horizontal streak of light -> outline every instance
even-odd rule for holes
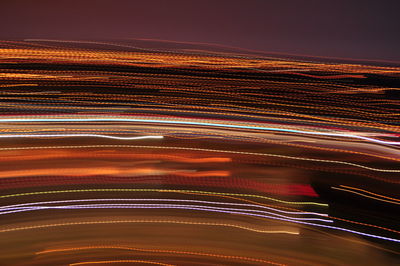
[[[225,223],[203,222],[182,221],[172,220],[158,220],[160,219],[155,220],[151,219],[152,220],[146,220],[140,219],[138,220],[116,220],[104,221],[82,222],[57,224],[53,226],[73,225],[96,224],[101,224],[124,223],[164,223],[179,224],[194,225],[215,226],[219,226],[236,228],[259,233],[286,234],[297,235],[301,234],[297,228],[292,231],[278,230],[264,230],[235,224]],[[33,226],[16,228],[0,230],[0,232],[10,232],[24,230],[37,229],[47,227],[46,225],[40,225],[36,226]]]
[[[232,211],[228,212],[226,211],[208,210],[208,211],[224,213],[232,214],[247,215],[256,217],[265,218],[276,220],[279,220],[287,222],[312,226],[341,231],[369,237],[388,241],[400,243],[399,239],[392,238],[380,236],[372,234],[365,233],[358,231],[332,226],[326,225],[307,222],[289,220],[281,218],[262,215],[256,214],[252,214],[240,212]],[[65,224],[45,225],[28,227],[16,228],[12,228],[0,230],[0,233],[14,231],[31,229],[51,227],[59,226],[72,225],[78,225],[81,223],[63,223]],[[96,222],[86,222],[83,224],[95,224],[100,222],[98,221]]]
[[[66,149],[89,148],[137,148],[160,149],[174,149],[181,150],[200,151],[211,152],[226,153],[246,155],[262,156],[269,157],[273,157],[289,159],[307,161],[318,162],[339,164],[357,167],[372,171],[383,172],[396,173],[400,173],[400,169],[384,169],[374,168],[348,162],[340,161],[319,159],[309,158],[305,158],[292,156],[273,154],[260,153],[246,152],[235,151],[221,150],[210,149],[196,148],[178,147],[162,146],[151,146],[129,145],[80,145],[78,146],[58,146],[36,147],[18,147],[4,148],[0,148],[0,150],[16,150],[39,149]]]
[[[254,214],[250,212],[253,212],[265,214],[272,215],[285,219],[289,221],[311,221],[330,222],[334,222],[330,220],[315,218],[304,218],[290,217],[283,215],[278,214],[265,211],[230,208],[215,207],[200,205],[167,204],[87,204],[83,205],[75,205],[53,206],[41,206],[23,207],[8,209],[4,209],[0,214],[1,215],[31,211],[42,210],[55,210],[59,209],[64,210],[71,209],[69,210],[80,209],[174,209],[193,210],[197,210],[214,212],[218,212],[233,213],[237,211],[243,214],[251,216]],[[267,218],[276,219],[272,216],[266,216],[262,218]]]
[[[17,119],[0,119],[0,122],[67,122],[95,122],[99,121],[104,122],[140,122],[149,123],[172,124],[194,125],[201,126],[223,127],[230,128],[261,130],[283,132],[304,134],[324,136],[328,136],[343,137],[359,139],[373,142],[381,144],[392,145],[400,145],[400,142],[384,141],[377,139],[350,134],[319,132],[296,130],[276,128],[264,127],[249,126],[228,124],[222,124],[201,122],[185,121],[158,120],[150,119],[138,119],[130,118],[132,119],[122,118],[79,118],[75,119],[61,118],[19,118]]]
[[[16,208],[30,206],[34,206],[42,204],[52,204],[67,203],[84,202],[107,201],[160,201],[181,202],[202,203],[218,205],[231,205],[249,207],[253,207],[271,210],[279,212],[288,214],[303,215],[308,215],[329,216],[326,214],[311,212],[300,212],[302,211],[291,212],[255,204],[232,203],[220,202],[209,201],[195,200],[173,199],[161,198],[157,199],[151,198],[142,198],[138,199],[124,198],[100,198],[98,199],[89,199],[67,200],[48,201],[40,202],[36,202],[3,206],[0,207],[0,211],[3,209],[12,208]]]
[[[208,194],[208,196],[217,196],[227,198],[249,202],[256,203],[254,204],[248,204],[255,207],[257,206],[261,208],[270,209],[279,212],[291,214],[295,214],[314,215],[326,217],[333,219],[347,222],[360,225],[371,227],[379,228],[379,229],[396,233],[400,233],[398,231],[391,229],[374,225],[362,223],[336,217],[328,216],[327,214],[312,212],[302,212],[298,211],[294,212],[288,212],[282,211],[278,209],[273,208],[264,206],[257,202],[252,201],[241,198],[237,198],[230,196],[223,195],[214,193],[215,194]],[[42,202],[32,203],[27,203],[5,206],[7,207],[30,206],[34,204],[49,204],[54,203],[77,202],[85,202],[89,201],[106,200],[104,199],[83,199],[81,200],[77,200],[55,201]],[[109,200],[113,200],[117,201],[128,200],[134,201],[140,199],[106,199]],[[204,196],[204,193],[189,192],[185,191],[180,193],[187,193],[196,195],[203,194]],[[208,202],[206,201],[184,200],[178,200],[180,201],[203,202]],[[242,204],[235,203],[235,205],[241,206]],[[165,200],[171,201],[171,199],[162,199]],[[224,202],[219,204],[225,204]],[[257,196],[256,194],[252,196]],[[145,199],[148,200],[150,199]],[[228,204],[230,203],[225,203]],[[294,210],[296,209],[291,209]]]
[[[119,189],[88,189],[70,190],[48,191],[32,192],[12,194],[5,195],[1,195],[0,198],[4,198],[25,196],[38,195],[48,194],[69,193],[92,192],[155,192],[178,193],[182,193],[189,192],[187,193],[209,194],[219,195],[236,196],[248,197],[259,198],[269,200],[286,204],[303,205],[313,205],[327,207],[328,204],[313,202],[294,202],[286,201],[268,197],[257,195],[247,194],[231,193],[213,192],[203,191],[189,190],[167,189],[124,189],[126,188]]]
[[[163,139],[163,136],[145,136],[125,137],[121,137],[108,135],[96,134],[14,134],[0,134],[0,138],[50,138],[71,137],[91,137],[106,138],[110,139],[127,140],[131,140],[150,139]]]
[[[68,264],[71,266],[76,265],[95,264],[105,264],[124,263],[140,263],[157,265],[166,266],[178,266],[175,264],[170,264],[158,262],[142,260],[134,260],[128,259],[130,260],[115,260],[97,261],[90,261],[74,263],[72,263]]]
[[[57,249],[47,250],[40,252],[35,253],[38,254],[42,254],[54,252],[71,251],[76,250],[95,249],[104,248],[121,249],[148,252],[164,253],[181,254],[189,255],[204,256],[221,258],[230,259],[242,260],[265,263],[283,266],[284,264],[277,263],[261,259],[252,258],[248,257],[236,256],[216,254],[196,252],[185,251],[169,250],[162,250],[148,249],[131,247],[123,246],[93,246],[89,247],[83,247],[63,249]]]

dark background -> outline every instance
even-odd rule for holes
[[[342,0],[200,0],[29,0],[0,0],[0,39],[14,39],[37,38],[81,40],[128,38],[146,38],[179,41],[214,43],[264,51],[318,56],[380,60],[400,61],[400,0]]]

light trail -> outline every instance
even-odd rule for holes
[[[400,199],[395,198],[382,195],[375,193],[362,189],[349,186],[344,185],[340,185],[340,187],[346,188],[354,190],[356,190],[366,193],[376,196],[388,199],[394,201],[400,202]]]
[[[186,193],[184,192],[193,193],[204,194],[206,195],[211,194],[218,195],[237,196],[258,198],[277,202],[286,204],[301,205],[312,205],[324,207],[328,207],[328,204],[313,202],[298,202],[286,201],[268,197],[265,196],[248,194],[232,193],[213,192],[205,191],[190,190],[170,189],[134,189],[118,188],[113,189],[82,189],[68,190],[48,191],[32,192],[20,193],[4,195],[0,195],[0,199],[3,198],[18,197],[22,196],[41,195],[49,194],[68,193],[93,192],[154,192],[177,193]]]
[[[276,220],[281,220],[287,222],[318,227],[346,232],[369,237],[393,242],[400,243],[400,239],[398,239],[371,234],[365,233],[358,231],[332,226],[320,224],[306,222],[298,221],[292,221],[279,218],[272,218]],[[37,229],[45,228],[62,226],[79,225],[85,225],[107,223],[111,223],[108,221],[97,221],[93,222],[82,222],[68,223],[50,224],[34,226],[0,229],[0,233],[4,233],[8,232],[24,230]],[[262,218],[271,218],[269,217],[264,217],[263,215],[253,214],[251,216]],[[227,212],[233,214],[246,215],[246,213],[236,212]],[[120,223],[128,222],[130,221],[123,221]]]
[[[162,201],[179,202],[202,203],[218,205],[230,205],[235,206],[250,207],[266,209],[287,214],[303,215],[307,215],[328,216],[327,214],[312,212],[306,212],[298,211],[294,212],[286,211],[261,205],[254,204],[232,203],[220,202],[197,200],[174,199],[160,198],[159,199],[149,198],[132,199],[130,198],[100,198],[96,199],[89,199],[67,200],[47,201],[19,204],[9,205],[0,207],[0,211],[4,209],[18,208],[22,207],[49,204],[69,203],[84,202],[109,201]]]
[[[252,210],[232,208],[227,208],[206,206],[202,205],[164,204],[87,204],[83,205],[75,205],[53,206],[36,206],[30,207],[8,208],[3,209],[0,213],[1,215],[24,212],[31,211],[44,210],[71,209],[69,210],[80,209],[172,209],[195,210],[215,212],[230,213],[240,212],[242,214],[251,216],[254,214],[251,212],[267,214],[276,216],[276,217],[264,215],[261,217],[266,218],[275,219],[278,217],[285,219],[288,221],[314,221],[327,222],[331,223],[334,221],[325,219],[313,218],[306,218],[290,217],[274,213],[264,211],[256,210]]]
[[[260,153],[246,152],[237,151],[219,150],[212,149],[194,148],[180,147],[158,146],[151,146],[129,145],[82,145],[78,146],[54,146],[34,147],[36,146],[28,147],[20,147],[4,148],[0,148],[0,150],[17,150],[40,149],[66,149],[89,148],[137,148],[160,149],[172,149],[181,150],[200,151],[222,153],[248,155],[283,158],[296,160],[317,162],[328,163],[340,164],[364,169],[379,172],[400,173],[400,169],[385,169],[375,168],[353,163],[341,161],[307,158],[291,156],[275,154]]]
[[[132,263],[149,264],[165,266],[178,266],[175,264],[169,264],[158,262],[143,260],[134,260],[130,259],[128,260],[112,260],[94,261],[90,261],[82,262],[72,263],[68,264],[71,266],[78,265],[97,264],[105,264],[124,263]]]
[[[55,226],[77,225],[94,224],[132,223],[155,223],[176,224],[191,225],[212,226],[216,226],[232,228],[240,229],[253,232],[267,234],[279,234],[300,235],[299,229],[295,228],[291,231],[281,230],[274,230],[258,229],[255,227],[244,226],[239,224],[212,222],[185,221],[181,220],[171,220],[149,219],[138,219],[136,220],[117,220],[101,221],[79,222],[68,223],[56,224]],[[6,232],[10,232],[23,230],[38,229],[43,228],[43,225],[39,225],[37,226],[32,226],[15,228],[0,230],[0,233]],[[44,228],[48,227],[45,224]]]
[[[392,229],[364,223],[349,220],[331,216],[322,213],[297,211],[293,212],[284,211],[274,208],[264,206],[260,203],[256,204],[248,204],[228,203],[224,203],[218,202],[218,204],[225,205],[231,205],[255,207],[265,208],[266,209],[284,213],[289,214],[313,215],[326,217],[331,219],[338,220],[359,225],[377,228],[386,231],[395,233],[400,234],[400,232]],[[41,202],[31,203],[27,203],[4,206],[0,207],[0,212],[4,208],[8,208],[32,206],[39,204],[67,203],[70,202],[82,202],[103,201],[107,200],[114,201],[140,201],[144,200],[149,201],[154,201],[158,199],[83,199],[81,200],[75,200],[53,201]],[[165,199],[159,199],[160,200],[170,201],[187,202],[198,202],[214,204],[216,202],[192,200],[187,200]],[[237,198],[229,196],[223,195],[219,195],[222,193],[218,193],[217,195],[213,194],[209,194],[209,196],[220,196],[237,200],[242,200],[248,202],[254,202],[240,198]],[[183,192],[184,193],[193,194],[197,195],[201,193],[187,192]]]
[[[399,64],[386,62],[314,60],[289,55],[265,54],[223,47],[156,41],[124,40],[120,42],[55,41],[32,39],[28,41],[0,41],[0,114],[0,178],[0,215],[3,219],[0,227],[2,246],[0,260],[7,264],[23,264],[25,259],[34,257],[37,265],[124,263],[129,264],[189,264],[204,259],[216,264],[251,264],[264,265],[277,258],[292,265],[315,265],[384,264],[394,259],[385,246],[399,244],[400,240],[396,212],[385,209],[400,205],[400,199],[394,198],[395,184],[399,185],[400,137]],[[158,250],[129,246],[133,236],[136,242],[150,247],[155,240]],[[38,251],[37,247],[50,247],[55,236],[58,240],[57,249]],[[345,205],[336,203],[340,196],[352,197]],[[229,248],[232,256],[212,253]],[[361,222],[342,219],[350,213]],[[372,200],[386,208],[371,209]],[[236,256],[249,253],[261,259]],[[124,218],[111,217],[113,213],[124,214]],[[192,234],[195,227],[205,234]],[[78,258],[83,254],[90,254],[90,258]],[[40,256],[52,252],[68,252]],[[151,256],[161,258],[147,261]],[[96,240],[88,239],[96,233]]]
[[[400,142],[394,141],[384,141],[377,139],[357,135],[349,134],[320,132],[318,132],[286,129],[278,128],[262,127],[250,126],[227,124],[207,123],[203,122],[183,121],[173,120],[175,121],[165,120],[146,119],[108,118],[78,118],[74,119],[60,118],[19,118],[12,119],[8,119],[0,119],[0,122],[7,123],[12,122],[16,123],[25,122],[139,122],[148,123],[171,124],[179,124],[188,125],[205,126],[220,127],[231,128],[244,129],[259,130],[272,131],[303,134],[325,136],[343,137],[359,139],[381,144],[388,145],[400,145]]]
[[[394,204],[400,205],[400,202],[397,202],[384,199],[380,199],[380,198],[364,194],[359,192],[353,191],[349,189],[336,187],[330,187],[333,189],[342,191],[349,192],[353,194],[360,195],[360,196],[376,200],[389,203]]]
[[[95,134],[0,134],[0,138],[55,138],[76,137],[89,137],[104,138],[108,139],[125,140],[132,140],[151,139],[162,139],[165,137],[161,136],[144,136],[122,137],[109,135]]]
[[[101,246],[96,246],[84,247],[72,248],[58,249],[46,250],[35,254],[42,254],[54,252],[63,252],[68,251],[79,250],[105,248],[113,248],[129,250],[135,251],[150,252],[163,253],[180,254],[200,256],[214,257],[228,259],[247,261],[250,261],[260,263],[264,263],[276,265],[280,266],[284,266],[285,264],[276,263],[274,262],[261,259],[252,258],[248,257],[236,256],[216,254],[199,252],[183,251],[173,250],[169,250],[149,249],[132,247],[124,246],[108,246],[105,245]]]

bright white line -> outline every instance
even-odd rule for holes
[[[94,122],[98,121],[111,122],[136,122],[153,123],[176,124],[192,125],[205,126],[210,126],[232,128],[244,129],[261,130],[283,132],[304,134],[325,136],[340,137],[352,138],[359,139],[376,143],[390,145],[400,145],[400,142],[394,141],[385,141],[381,140],[357,135],[340,133],[318,132],[298,130],[287,129],[279,128],[261,127],[253,126],[237,125],[229,124],[221,124],[204,122],[190,121],[168,120],[147,119],[127,118],[115,118],[109,117],[107,118],[79,118],[75,119],[67,118],[24,118],[0,119],[0,122]]]
[[[15,134],[17,135],[12,134],[9,134],[5,135],[0,135],[0,138],[39,138],[70,137],[91,137],[106,138],[110,139],[127,140],[131,140],[150,139],[162,139],[165,137],[161,136],[145,136],[125,137],[121,137],[108,135],[96,134]]]

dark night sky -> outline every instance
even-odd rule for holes
[[[400,61],[400,0],[296,0],[177,0],[0,0],[0,39],[44,38],[77,40],[82,39],[148,38],[181,41],[216,43],[266,51],[320,56]]]

